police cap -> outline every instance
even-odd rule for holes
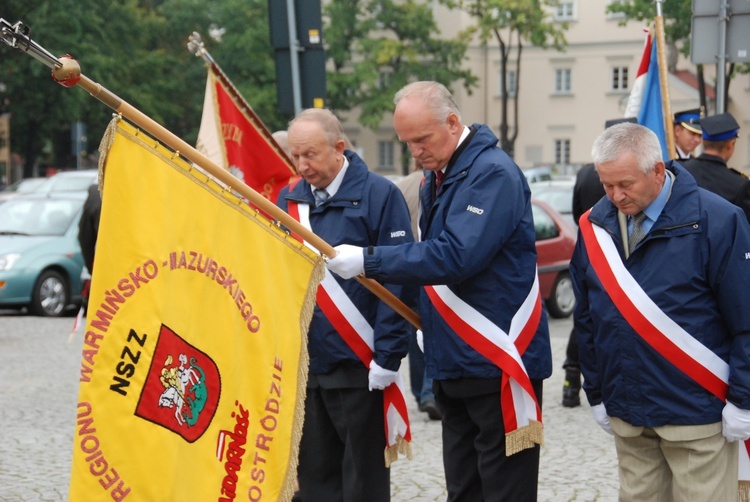
[[[627,117],[629,118],[625,118],[611,119],[606,121],[605,124],[605,129],[621,123],[637,123],[637,118],[633,117]]]
[[[697,108],[674,113],[674,122],[676,126],[678,124],[692,132],[700,134],[702,129],[701,124],[700,109]]]
[[[722,141],[734,138],[738,136],[739,125],[733,116],[728,112],[704,118],[701,120],[702,128],[702,135],[704,140],[713,141]]]

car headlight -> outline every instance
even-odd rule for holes
[[[4,254],[0,255],[0,271],[6,271],[10,269],[18,260],[22,255],[18,253],[10,253],[8,254]]]

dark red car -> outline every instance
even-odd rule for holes
[[[548,204],[540,200],[532,199],[532,206],[536,237],[537,263],[541,294],[546,304],[549,315],[554,318],[564,318],[571,315],[575,306],[575,298],[571,280],[568,270],[570,260],[576,243],[577,233],[568,221]]]

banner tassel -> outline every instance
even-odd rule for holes
[[[738,486],[738,502],[750,502],[750,481],[746,480],[740,480]]]
[[[506,456],[510,456],[523,450],[531,448],[537,445],[543,446],[544,442],[543,435],[543,426],[542,422],[531,420],[529,424],[506,434]]]
[[[399,456],[405,456],[409,460],[413,459],[412,453],[411,444],[399,435],[396,439],[396,443],[394,445],[386,447],[384,451],[385,463],[385,467],[389,468],[392,463],[399,459]]]

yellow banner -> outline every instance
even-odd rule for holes
[[[102,210],[83,350],[69,500],[74,501],[114,500],[155,501],[197,500],[204,501],[270,501],[290,499],[294,488],[307,365],[306,334],[314,306],[315,292],[323,272],[322,260],[168,149],[119,120],[106,160]]]

